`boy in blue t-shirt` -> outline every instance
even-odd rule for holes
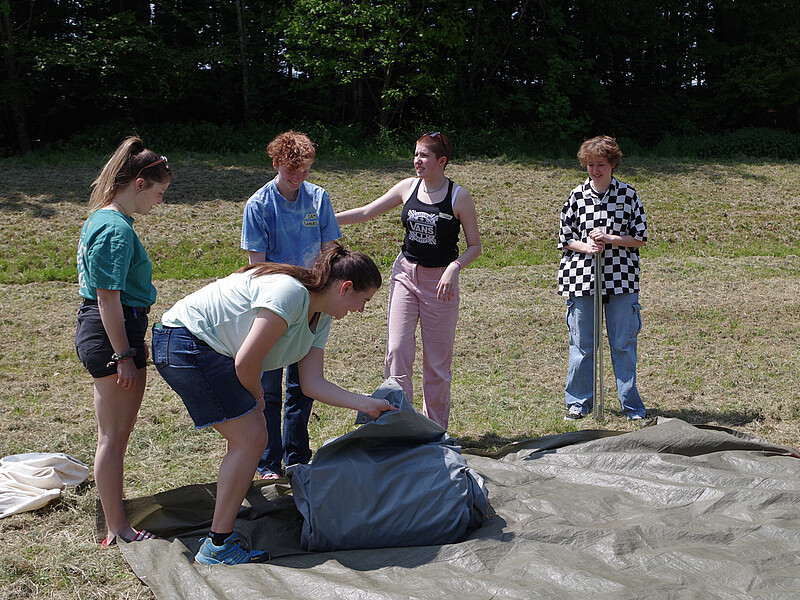
[[[305,135],[294,131],[287,131],[277,136],[266,149],[278,174],[249,199],[244,209],[241,246],[249,255],[249,263],[268,262],[291,264],[310,268],[319,253],[322,243],[339,239],[341,234],[328,193],[322,188],[306,181],[315,157],[314,143]],[[287,366],[283,439],[281,435],[281,405],[283,369],[265,372],[262,376],[265,402],[265,414],[269,440],[257,470],[261,479],[276,479],[281,477],[281,458],[285,465],[309,463],[311,456],[308,432],[308,424],[313,400],[303,394],[300,387],[297,363]]]

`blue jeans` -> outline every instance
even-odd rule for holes
[[[608,295],[608,302],[604,304],[606,328],[619,400],[623,411],[628,417],[639,416],[644,417],[646,411],[636,385],[637,338],[641,328],[640,306],[637,293]],[[593,410],[594,296],[576,296],[567,299],[567,324],[569,331],[569,364],[565,392],[567,408],[577,405],[585,415]]]
[[[304,395],[300,387],[298,366],[296,362],[286,368],[286,396],[283,423],[283,438],[281,434],[281,408],[283,404],[282,391],[283,368],[264,372],[261,380],[264,391],[265,406],[264,413],[266,419],[269,440],[258,466],[258,471],[262,472],[268,469],[276,473],[281,473],[281,459],[286,466],[297,464],[307,464],[311,458],[308,425],[312,407],[313,399]]]
[[[170,328],[158,324],[153,327],[152,353],[153,361],[159,373],[174,391],[180,396],[197,428],[203,428],[243,416],[256,408],[256,401],[250,393],[239,381],[233,359],[218,353],[206,343],[192,335],[188,330],[182,327]]]

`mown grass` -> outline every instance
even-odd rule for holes
[[[792,192],[800,182],[796,166],[788,163],[674,163],[626,157],[619,175],[636,186],[646,205],[651,242],[643,249],[642,300],[644,328],[640,337],[639,386],[650,414],[727,427],[785,445],[800,446],[800,253]],[[583,178],[579,169],[568,161],[486,161],[453,164],[449,174],[473,193],[478,209],[484,253],[462,276],[462,305],[455,351],[451,432],[462,444],[491,450],[511,441],[583,428],[630,429],[616,402],[610,359],[606,361],[606,419],[567,423],[562,420],[567,348],[563,301],[554,293],[558,255],[555,244],[559,210],[569,190]],[[86,215],[88,187],[101,161],[96,164],[40,165],[9,161],[0,184],[0,456],[31,451],[64,452],[90,465],[96,440],[90,381],[72,348],[77,301],[74,261],[78,231]],[[177,176],[162,205],[135,225],[155,264],[159,299],[150,317],[155,321],[175,300],[243,264],[246,256],[238,249],[243,201],[273,174],[253,157],[185,157],[171,160]],[[133,576],[117,550],[102,550],[94,543],[95,492],[91,481],[45,508],[0,520],[0,598],[151,598],[150,591]],[[216,433],[194,431],[182,404],[150,366],[148,388],[127,458],[125,487],[130,498],[193,483],[213,481],[224,447]],[[334,323],[325,366],[330,379],[354,391],[370,392],[382,381],[387,291],[385,285],[363,313]],[[407,164],[391,162],[373,168],[319,161],[311,178],[328,189],[337,209],[355,206],[374,198],[410,171]],[[374,255],[386,278],[402,237],[397,213],[344,230],[345,243]],[[310,427],[314,447],[353,428],[354,413],[316,403]]]
[[[742,164],[683,164],[631,159],[624,162],[619,175],[637,187],[646,204],[651,240],[645,257],[713,257],[784,256],[800,254],[800,239],[795,234],[794,199],[790,190],[797,177],[790,163]],[[153,258],[156,279],[186,279],[223,276],[242,263],[239,241],[242,208],[247,198],[274,174],[271,166],[257,165],[251,156],[242,162],[249,166],[228,165],[209,159],[172,160],[177,179],[166,194],[166,204],[141,221],[140,235]],[[0,284],[75,280],[75,241],[86,215],[86,198],[97,167],[71,165],[57,168],[30,167],[15,161],[5,166],[0,188]],[[481,268],[518,265],[548,265],[558,260],[553,239],[557,215],[569,190],[580,181],[582,174],[572,161],[535,162],[527,164],[484,161],[453,165],[449,174],[473,193],[478,207],[484,251],[474,266]],[[337,209],[353,207],[375,198],[409,172],[408,164],[391,163],[370,170],[319,162],[312,173],[313,180],[328,189]],[[401,237],[398,213],[344,230],[345,237],[372,254],[383,267],[391,264]]]

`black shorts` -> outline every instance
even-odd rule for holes
[[[117,370],[116,365],[107,366],[112,357],[114,350],[103,325],[97,304],[82,304],[78,311],[75,344],[78,356],[84,366],[95,379],[115,374]],[[136,349],[136,355],[133,359],[136,367],[140,369],[146,367],[146,358],[145,337],[148,327],[148,315],[143,311],[123,306],[123,311],[125,322],[125,327],[130,347]]]

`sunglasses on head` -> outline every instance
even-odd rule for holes
[[[158,165],[164,163],[166,169],[169,170],[169,167],[167,157],[162,155],[159,159],[147,165],[141,169],[136,175],[134,179],[138,179],[142,172],[147,169]]]
[[[428,132],[422,135],[432,138],[436,138],[435,137],[440,135],[441,133],[440,131],[437,131],[433,132]]]

